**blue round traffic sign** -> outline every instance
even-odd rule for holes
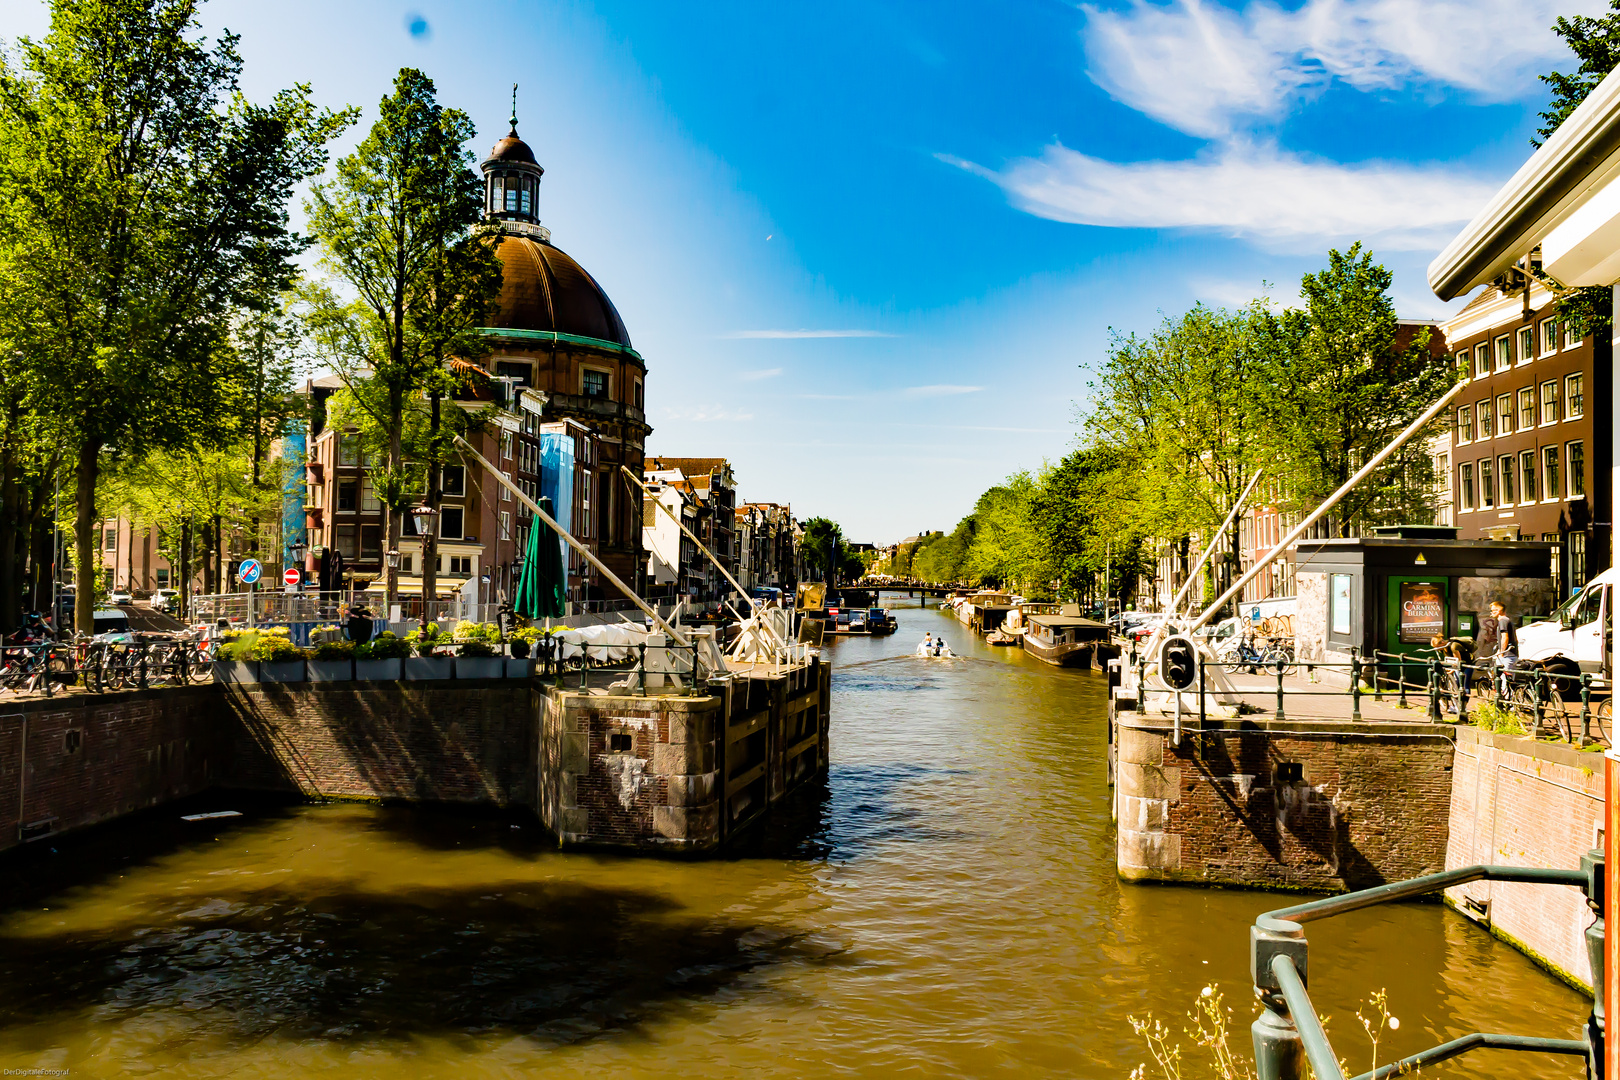
[[[251,585],[258,581],[262,573],[262,566],[258,560],[250,558],[245,560],[240,564],[238,576],[241,583]]]

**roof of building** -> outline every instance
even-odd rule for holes
[[[531,148],[518,136],[514,127],[510,132],[493,146],[487,161],[519,162],[529,164],[538,164]]]
[[[704,481],[704,487],[708,486],[706,478],[711,475],[723,471],[730,472],[729,462],[723,458],[701,458],[647,457],[644,462],[644,470],[648,472],[658,471],[677,470],[692,479]]]
[[[488,325],[492,329],[550,332],[597,340],[628,348],[631,344],[629,334],[613,303],[590,274],[565,252],[549,243],[525,236],[504,235],[496,241],[496,254],[503,266],[503,282],[496,312]]]

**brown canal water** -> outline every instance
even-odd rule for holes
[[[739,858],[707,862],[654,861],[552,851],[530,820],[354,805],[270,807],[216,794],[203,808],[241,808],[244,817],[187,824],[169,807],[0,862],[0,1070],[55,1068],[75,1077],[805,1076],[1126,1076],[1145,1056],[1126,1015],[1180,1019],[1206,984],[1219,984],[1237,1013],[1233,1043],[1248,1055],[1247,928],[1257,913],[1289,901],[1274,894],[1121,884],[1113,869],[1102,676],[1051,669],[1014,650],[988,648],[937,610],[909,607],[895,637],[835,643],[832,772]],[[1386,1037],[1380,1060],[1478,1029],[1575,1037],[1587,1007],[1582,998],[1453,913],[1432,905],[1384,908],[1310,926],[1312,991],[1354,1072],[1371,1064],[1354,1012],[1369,992],[1385,987],[1401,1030]],[[1576,1077],[1577,1061],[1488,1051],[1429,1072],[1450,1077]],[[907,656],[926,630],[943,633],[962,659],[930,662]]]

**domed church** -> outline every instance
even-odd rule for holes
[[[560,521],[626,583],[639,589],[638,570],[643,570],[641,495],[632,495],[619,471],[621,464],[640,478],[648,428],[644,411],[645,364],[611,298],[577,261],[551,242],[551,231],[540,223],[539,200],[544,169],[518,134],[515,108],[508,131],[481,164],[486,184],[486,211],[501,229],[495,247],[505,273],[499,299],[485,330],[494,351],[482,362],[495,377],[507,408],[499,447],[500,465],[532,497],[551,496]],[[499,543],[483,555],[493,583],[510,598],[531,519],[522,505],[490,481],[480,502],[496,508],[486,520],[486,535]],[[569,551],[569,599],[575,601],[620,599],[616,590],[575,553]]]

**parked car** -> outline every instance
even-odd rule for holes
[[[127,591],[121,590],[114,590],[109,594],[108,603],[112,605],[116,605],[129,604],[133,603],[133,595]]]
[[[179,593],[177,589],[159,588],[152,593],[149,605],[154,611],[171,611],[178,599]]]

